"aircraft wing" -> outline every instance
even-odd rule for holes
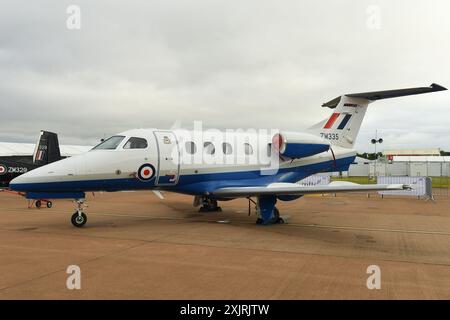
[[[363,185],[349,182],[340,181],[336,181],[326,185],[308,186],[304,186],[294,183],[273,183],[266,186],[248,187],[230,187],[220,188],[211,193],[215,196],[227,198],[246,197],[269,195],[295,195],[318,194],[329,193],[352,192],[382,191],[395,190],[406,190],[412,188],[408,185],[400,184],[367,184]]]

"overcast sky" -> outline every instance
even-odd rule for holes
[[[322,103],[346,93],[430,85],[433,81],[450,88],[450,4],[449,0],[417,1],[406,0],[366,1],[261,1],[172,0],[168,1],[80,1],[15,1],[2,1],[0,13],[0,141],[21,142],[35,142],[40,129],[58,132],[62,144],[93,145],[101,138],[127,129],[145,127],[169,128],[178,119],[185,127],[191,127],[194,120],[202,120],[208,128],[274,128],[299,131],[329,116],[330,109],[321,108]],[[369,141],[377,130],[385,141],[383,148],[439,147],[450,151],[450,91],[379,101],[371,105],[363,123],[356,147],[361,151],[374,151]],[[67,29],[67,7],[73,4],[81,8],[81,29]]]

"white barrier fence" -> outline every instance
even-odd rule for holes
[[[390,195],[413,196],[418,197],[425,196],[431,198],[433,197],[432,192],[432,185],[431,178],[427,177],[402,177],[384,176],[377,177],[377,184],[406,184],[411,186],[411,190],[404,190],[382,191],[377,192],[382,195]]]
[[[409,196],[420,197],[424,197],[428,198],[433,199],[432,181],[430,177],[419,177],[397,176],[377,176],[377,184],[401,184],[410,185],[412,189],[406,190],[401,190],[379,191],[378,192],[381,196],[388,195]],[[331,182],[331,177],[327,175],[312,175],[296,183],[302,186],[310,186],[327,185]]]
[[[424,176],[439,177],[450,177],[450,162],[395,162],[391,163],[379,162],[368,162],[366,163],[359,163],[350,165],[347,175],[353,177],[362,176],[360,177],[373,176],[415,176],[420,177]]]

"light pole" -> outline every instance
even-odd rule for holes
[[[376,129],[375,138],[371,139],[371,143],[374,144],[375,150],[375,156],[376,160],[378,159],[377,150],[377,146],[378,142],[379,144],[383,143],[383,139],[382,138],[378,138],[377,131]]]
[[[375,133],[375,138],[371,139],[371,143],[374,144],[375,152],[375,162],[374,175],[377,176],[378,176],[377,163],[378,157],[377,150],[377,146],[378,142],[379,144],[383,143],[383,139],[382,138],[378,138],[377,129]]]

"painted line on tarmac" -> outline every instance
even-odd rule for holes
[[[283,226],[291,227],[312,228],[332,229],[353,230],[365,231],[380,232],[403,233],[415,234],[434,235],[439,235],[450,236],[450,232],[439,231],[419,230],[394,229],[378,228],[355,227],[349,226],[320,225],[310,224],[299,224],[287,223]],[[216,219],[198,219],[198,217],[159,217],[157,216],[153,217],[138,215],[111,214],[104,213],[94,213],[94,215],[110,216],[127,217],[143,218],[147,219],[164,220],[192,220],[196,222],[217,222]],[[236,219],[228,219],[232,225],[233,221],[241,223],[255,224],[246,220]]]
[[[320,225],[309,224],[293,224],[289,223],[285,225],[287,226],[307,228],[314,228],[333,229],[354,230],[365,231],[380,232],[403,233],[417,234],[434,235],[441,235],[450,236],[450,232],[435,231],[421,230],[416,230],[396,229],[374,228],[357,227],[347,226]]]
[[[441,235],[450,236],[450,232],[437,231],[421,230],[392,229],[380,228],[371,228],[361,227],[343,226],[325,225],[305,224],[301,224],[287,223],[283,225],[289,227],[316,228],[331,229],[354,230],[366,231],[381,232],[404,233],[418,234]],[[143,218],[147,219],[164,220],[193,220],[197,222],[216,222],[216,219],[207,220],[209,219],[203,219],[196,217],[175,217],[153,216],[135,215],[119,214],[97,213],[90,213],[96,215],[109,216],[126,217]],[[255,224],[246,220],[238,219],[232,219],[231,222],[235,221],[241,223]]]
[[[303,224],[288,223],[281,225],[287,227],[310,228],[345,230],[353,230],[375,232],[405,233],[408,234],[437,235],[450,236],[450,232],[439,231],[421,230],[394,229],[380,228],[355,227],[351,226],[320,225],[312,224]],[[126,217],[135,218],[139,218],[151,220],[169,220],[182,221],[189,220],[195,222],[217,222],[216,219],[202,219],[198,217],[179,217],[157,216],[138,215],[114,213],[90,213],[87,215],[102,216],[108,216],[126,218]],[[241,219],[228,219],[231,225],[235,222],[253,225],[255,223]],[[55,214],[67,214],[66,212],[50,211],[43,211],[39,210],[38,213]],[[23,211],[18,209],[12,209],[12,211]]]

